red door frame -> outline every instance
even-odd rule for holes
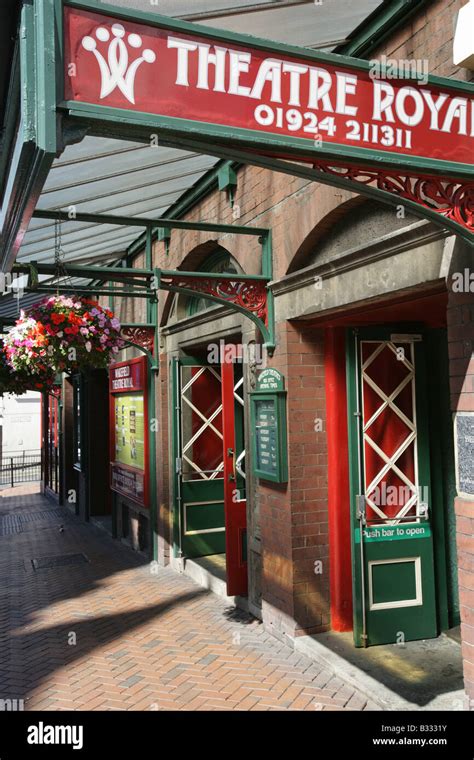
[[[331,628],[335,631],[353,631],[352,602],[352,570],[351,557],[349,461],[347,417],[346,366],[345,331],[347,327],[419,322],[428,327],[443,327],[446,322],[447,292],[443,287],[436,291],[417,294],[412,298],[391,299],[384,303],[366,307],[362,316],[359,306],[338,317],[333,317],[330,324],[327,319],[314,321],[315,326],[325,327],[325,375],[327,419],[326,424],[328,452],[328,510],[330,566]]]
[[[325,332],[325,377],[327,410],[326,423],[328,454],[328,517],[330,572],[331,626],[334,631],[351,631],[353,627],[352,596],[352,573],[350,523],[350,497],[348,463],[349,459],[348,448],[345,328],[328,327]]]
[[[246,500],[236,500],[235,441],[234,365],[232,361],[225,361],[225,357],[221,364],[222,398],[223,456],[224,468],[224,502],[226,537],[226,560],[227,594],[231,596],[237,595],[244,596],[248,594],[248,585],[247,562],[243,560],[244,552],[244,542],[246,538]]]

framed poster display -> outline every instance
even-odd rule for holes
[[[128,361],[112,364],[109,370],[110,426],[110,486],[112,490],[125,496],[144,507],[149,506],[148,415],[147,382],[147,371],[146,356]]]

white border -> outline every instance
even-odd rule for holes
[[[415,557],[406,557],[394,559],[374,560],[368,562],[369,590],[369,610],[373,610],[392,609],[406,607],[419,606],[423,604],[421,568],[421,556]],[[392,602],[388,602],[374,603],[373,596],[372,567],[376,565],[401,563],[412,562],[415,564],[415,573],[416,595],[415,599],[405,600],[399,600]]]
[[[218,499],[216,500],[207,501],[191,502],[184,502],[183,505],[184,527],[184,535],[188,536],[192,535],[196,535],[206,533],[210,533],[225,532],[225,525],[222,527],[191,531],[187,531],[187,507],[192,506],[196,506],[214,504],[223,504],[223,499]]]

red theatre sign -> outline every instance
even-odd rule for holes
[[[185,32],[186,24],[172,30],[160,26],[107,16],[81,8],[65,7],[65,100],[175,118],[204,125],[218,125],[288,138],[302,138],[309,149],[307,159],[315,162],[315,140],[324,144],[366,149],[371,154],[400,154],[446,162],[463,165],[464,173],[474,157],[474,101],[464,86],[446,88],[425,80],[390,79],[386,73],[381,79],[366,66],[356,67],[343,58],[336,64],[337,56],[315,57],[288,54],[275,44],[276,53],[251,44],[251,37],[245,44]]]

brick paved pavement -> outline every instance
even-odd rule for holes
[[[25,699],[25,710],[89,709],[94,710],[189,710],[212,709],[237,710],[290,710],[378,709],[377,705],[317,663],[293,651],[265,632],[261,624],[246,614],[228,607],[225,601],[168,568],[153,568],[140,556],[46,500],[30,486],[0,492],[0,628],[0,699]],[[31,561],[35,558],[84,553],[90,562],[35,570]]]

